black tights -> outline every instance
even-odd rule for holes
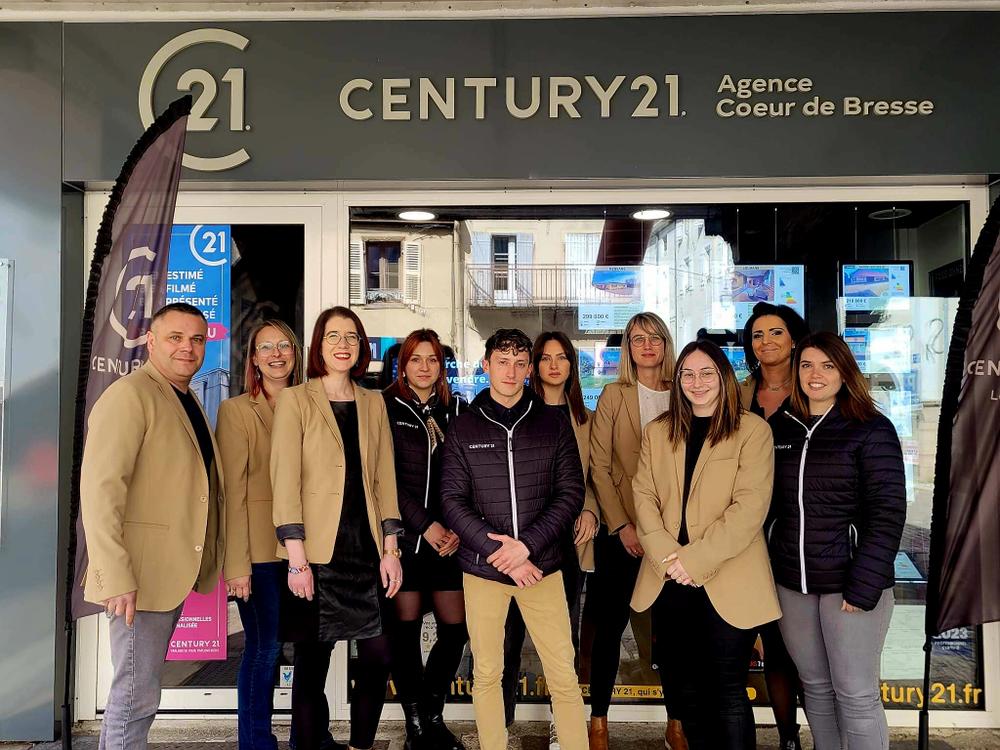
[[[393,624],[392,670],[395,687],[401,703],[416,703],[428,694],[443,700],[450,691],[450,686],[460,664],[468,637],[465,621],[464,595],[462,591],[436,591],[432,592],[404,591],[394,597],[397,619]],[[422,664],[420,642],[425,598],[429,595],[437,625],[437,639],[428,657],[426,667]]]
[[[296,750],[319,750],[321,744],[328,734],[330,719],[325,687],[334,642],[299,642],[294,645],[294,676],[292,692],[292,730],[296,739]],[[372,747],[384,703],[390,664],[390,638],[384,633],[378,636],[357,641],[358,659],[350,677],[353,681],[350,708],[350,747],[365,750]]]
[[[609,535],[603,525],[595,541],[595,571],[588,579],[588,604],[595,605],[587,608],[595,617],[595,628],[591,659],[591,717],[607,717],[620,660],[622,637],[631,617],[630,601],[641,563],[641,558],[634,558],[629,555],[618,537]]]
[[[803,688],[795,665],[784,644],[777,621],[761,626],[760,631],[764,653],[765,678],[769,700],[773,711],[779,735],[784,741],[798,736],[798,729],[796,707],[796,697],[804,704]]]

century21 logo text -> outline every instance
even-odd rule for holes
[[[204,43],[224,44],[243,51],[249,43],[249,39],[237,33],[222,29],[199,29],[180,34],[162,46],[152,57],[144,70],[139,89],[138,102],[142,125],[147,128],[154,122],[153,95],[157,79],[164,66],[176,55],[187,48]],[[218,123],[218,118],[205,116],[209,108],[214,103],[219,91],[219,85],[212,73],[200,68],[191,68],[179,76],[176,90],[191,92],[198,85],[202,89],[193,104],[187,127],[189,132],[205,132],[213,130]],[[244,121],[245,99],[245,72],[243,68],[229,68],[220,80],[229,88],[229,131],[249,130]],[[219,171],[231,169],[248,161],[251,157],[245,147],[224,156],[204,157],[183,154],[183,166],[201,171]]]

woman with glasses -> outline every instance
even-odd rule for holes
[[[741,384],[741,400],[744,408],[766,419],[770,419],[792,393],[792,359],[797,343],[809,333],[807,323],[789,306],[760,302],[755,305],[743,329],[744,350],[750,374]],[[777,622],[772,622],[761,628],[766,686],[779,735],[780,750],[799,750],[801,746],[797,719],[796,698],[803,699],[802,688],[797,670],[785,646]]]
[[[302,364],[301,350],[293,332],[283,321],[267,320],[254,326],[248,338],[245,359],[244,394],[222,402],[218,411],[216,435],[226,482],[226,533],[227,559],[234,567],[235,579],[228,581],[228,594],[235,597],[246,639],[237,678],[238,714],[238,738],[240,750],[276,750],[278,744],[271,730],[275,665],[279,657],[278,622],[279,603],[285,576],[285,566],[275,554],[276,542],[272,514],[272,490],[269,472],[273,410],[280,392],[301,382]]]
[[[741,408],[738,380],[722,349],[709,341],[688,343],[679,356],[669,410],[646,429],[633,485],[638,530],[645,552],[631,604],[637,612],[652,608],[657,643],[670,648],[670,658],[661,660],[660,671],[665,700],[682,723],[689,746],[695,750],[748,750],[756,747],[756,728],[746,689],[752,652],[759,626],[781,616],[762,528],[771,498],[774,450],[768,423]]]
[[[572,528],[563,541],[562,572],[570,617],[571,636],[578,661],[581,618],[581,599],[587,573],[594,570],[593,540],[599,527],[599,510],[589,479],[590,433],[593,422],[593,413],[585,407],[580,382],[577,352],[568,337],[563,332],[551,331],[540,334],[534,341],[531,357],[531,386],[549,408],[561,411],[573,427],[580,453],[586,490],[584,506]],[[503,688],[507,725],[513,724],[522,650],[526,632],[526,626],[516,603],[512,603],[505,628]],[[559,748],[550,709],[550,748]]]
[[[392,674],[406,724],[405,750],[465,750],[461,742],[452,734],[443,721],[444,706],[468,641],[461,570],[454,557],[460,538],[444,524],[440,503],[441,460],[446,431],[464,403],[449,392],[445,376],[445,355],[437,333],[427,328],[412,332],[399,347],[398,376],[383,393],[392,431],[400,508],[406,532],[399,541],[407,577],[395,601]],[[421,645],[421,629],[426,611],[434,611],[437,637],[424,666]]]
[[[787,646],[802,679],[806,697],[805,709],[816,749],[884,750],[889,747],[886,719],[877,684],[881,653],[893,609],[894,565],[905,523],[906,505],[905,473],[899,440],[892,422],[878,411],[849,346],[836,334],[821,332],[800,340],[793,361],[793,391],[788,405],[771,419],[775,452],[774,522],[767,528],[771,558],[783,614],[779,624]]]
[[[590,750],[608,750],[607,717],[619,664],[622,637],[629,620],[629,599],[640,568],[644,547],[636,530],[632,488],[643,428],[670,407],[670,390],[675,364],[673,341],[665,324],[659,316],[649,311],[632,316],[626,326],[621,347],[618,381],[605,387],[599,399],[591,428],[590,447],[591,478],[604,523],[595,540],[595,571],[588,590],[588,611],[595,614],[595,630],[591,658],[591,697]],[[669,750],[682,750],[686,747],[679,723],[671,719],[668,723],[666,740]]]
[[[319,750],[329,725],[328,703],[324,691],[332,649],[338,640],[356,640],[358,657],[352,678],[350,749],[365,750],[372,747],[384,702],[390,665],[388,600],[396,595],[403,581],[396,535],[403,531],[398,508],[391,432],[382,395],[359,388],[356,382],[365,375],[370,358],[369,343],[359,317],[346,307],[331,307],[320,314],[313,331],[307,369],[308,383],[282,391],[275,410],[270,470],[274,494],[273,520],[283,549],[278,555],[287,558],[287,588],[281,604],[279,636],[295,643],[292,724],[297,750]]]

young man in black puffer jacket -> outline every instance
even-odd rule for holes
[[[524,385],[530,373],[531,340],[518,329],[500,329],[487,340],[483,367],[491,383],[452,424],[446,436],[441,489],[443,514],[448,525],[460,538],[459,561],[463,570],[467,620],[474,663],[473,698],[480,744],[482,750],[505,750],[507,741],[502,690],[504,628],[511,598],[516,600],[541,661],[551,697],[557,734],[563,750],[585,750],[588,744],[583,703],[575,668],[568,610],[560,571],[562,540],[583,508],[584,490],[579,453],[572,426],[562,413],[544,407],[543,401]]]

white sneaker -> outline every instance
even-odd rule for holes
[[[561,750],[560,744],[558,739],[556,730],[554,722],[550,721],[549,738],[549,750]]]

